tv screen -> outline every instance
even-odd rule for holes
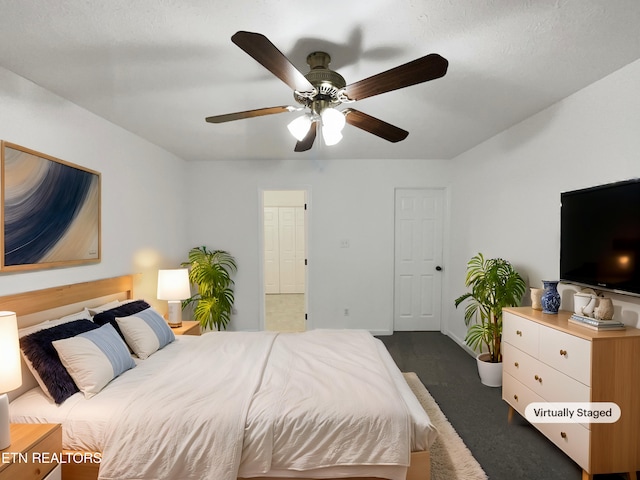
[[[562,281],[618,292],[640,295],[640,179],[638,179],[561,193],[561,228],[560,277]]]

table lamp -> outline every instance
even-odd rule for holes
[[[7,448],[11,445],[10,434],[9,405],[7,393],[21,386],[22,382],[20,349],[16,313],[8,311],[0,311],[0,450]]]
[[[182,314],[181,301],[191,296],[190,285],[188,273],[188,269],[179,269],[159,270],[158,277],[157,298],[160,300],[168,300],[168,322],[171,327],[175,328],[182,325]]]

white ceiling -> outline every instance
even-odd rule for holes
[[[326,0],[319,2],[295,0],[0,0],[0,65],[187,160],[318,158],[451,158],[640,57],[640,1],[630,0]],[[299,114],[287,113],[220,124],[205,123],[206,116],[280,105],[296,105],[290,89],[229,40],[239,29],[263,33],[305,74],[308,70],[306,55],[320,49],[332,55],[331,68],[343,74],[348,84],[433,52],[449,59],[449,70],[444,78],[358,101],[352,107],[409,131],[409,138],[395,145],[347,124],[342,142],[329,148],[317,140],[311,152],[293,153],[294,142],[285,125]]]

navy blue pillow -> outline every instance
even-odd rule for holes
[[[61,362],[57,352],[51,343],[54,341],[69,338],[88,331],[99,328],[96,324],[89,320],[76,320],[38,331],[20,338],[20,346],[25,356],[27,357],[56,404],[61,404],[65,399],[80,391]]]
[[[151,308],[149,304],[143,300],[135,300],[99,313],[94,316],[93,320],[97,325],[101,326],[107,323],[111,324],[124,340],[124,336],[119,327],[116,321],[116,317],[124,317],[136,314],[146,309]]]

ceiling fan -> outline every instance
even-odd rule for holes
[[[206,121],[210,123],[222,123],[247,118],[304,110],[304,114],[291,122],[288,127],[298,142],[293,150],[300,152],[310,150],[320,128],[325,144],[332,145],[340,141],[343,127],[347,123],[392,142],[399,142],[407,137],[409,132],[352,108],[339,110],[335,107],[380,94],[442,77],[446,74],[449,61],[437,54],[430,54],[407,63],[348,85],[340,74],[328,68],[330,57],[326,52],[313,52],[306,58],[311,70],[306,75],[301,73],[263,34],[240,31],[231,36],[233,42],[273,74],[294,90],[294,98],[300,106],[276,106],[207,117]]]

